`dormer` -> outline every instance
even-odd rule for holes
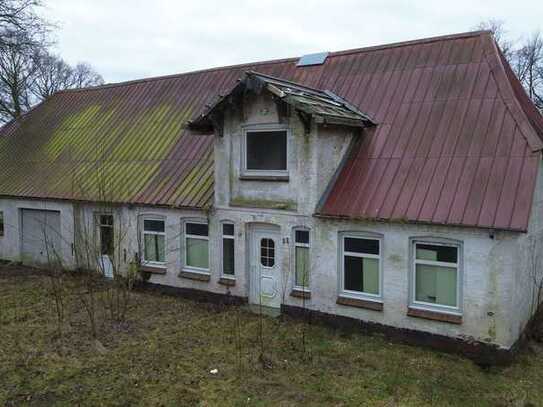
[[[373,124],[369,117],[338,96],[328,91],[322,91],[260,73],[249,71],[227,95],[222,96],[197,119],[190,123],[191,128],[203,132],[214,132],[215,138],[215,205],[219,207],[240,207],[273,209],[308,214],[312,214],[318,202],[347,153],[351,144],[362,137],[363,129]]]

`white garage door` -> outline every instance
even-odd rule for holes
[[[60,253],[61,242],[60,229],[60,212],[56,211],[22,209],[22,259],[23,263],[37,265],[45,265],[56,261]]]

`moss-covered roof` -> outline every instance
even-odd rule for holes
[[[209,72],[200,74],[137,82],[115,86],[108,86],[78,91],[69,91],[56,94],[30,112],[20,122],[7,125],[0,134],[0,195],[8,196],[133,203],[200,208],[210,206],[213,194],[212,137],[191,134],[185,130],[186,123],[208,98],[219,91],[220,85],[206,87],[206,80],[217,74]]]

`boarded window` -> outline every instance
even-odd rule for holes
[[[287,171],[287,131],[259,131],[257,132],[246,132],[246,169],[258,171]]]

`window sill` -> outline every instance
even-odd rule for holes
[[[182,270],[178,275],[179,278],[183,278],[188,279],[205,282],[209,282],[210,280],[210,274],[208,273],[204,273],[192,271]]]
[[[289,180],[289,175],[242,175],[238,178],[243,181],[259,181],[280,182],[288,182]]]
[[[234,286],[236,285],[236,281],[235,277],[228,277],[222,276],[218,281],[219,284],[227,286]]]
[[[359,308],[368,309],[376,311],[383,311],[383,302],[379,301],[363,299],[347,297],[343,296],[338,296],[336,303],[340,305],[355,307]]]
[[[411,317],[419,318],[437,321],[455,324],[462,324],[462,315],[446,313],[444,312],[432,311],[413,307],[409,307],[408,310],[407,315]]]
[[[154,274],[165,274],[167,273],[167,269],[164,265],[164,267],[153,265],[148,265],[142,264],[139,269],[142,272]]]
[[[311,297],[311,291],[302,289],[300,288],[293,288],[291,292],[290,291],[290,296],[297,298],[304,299],[310,299]]]

